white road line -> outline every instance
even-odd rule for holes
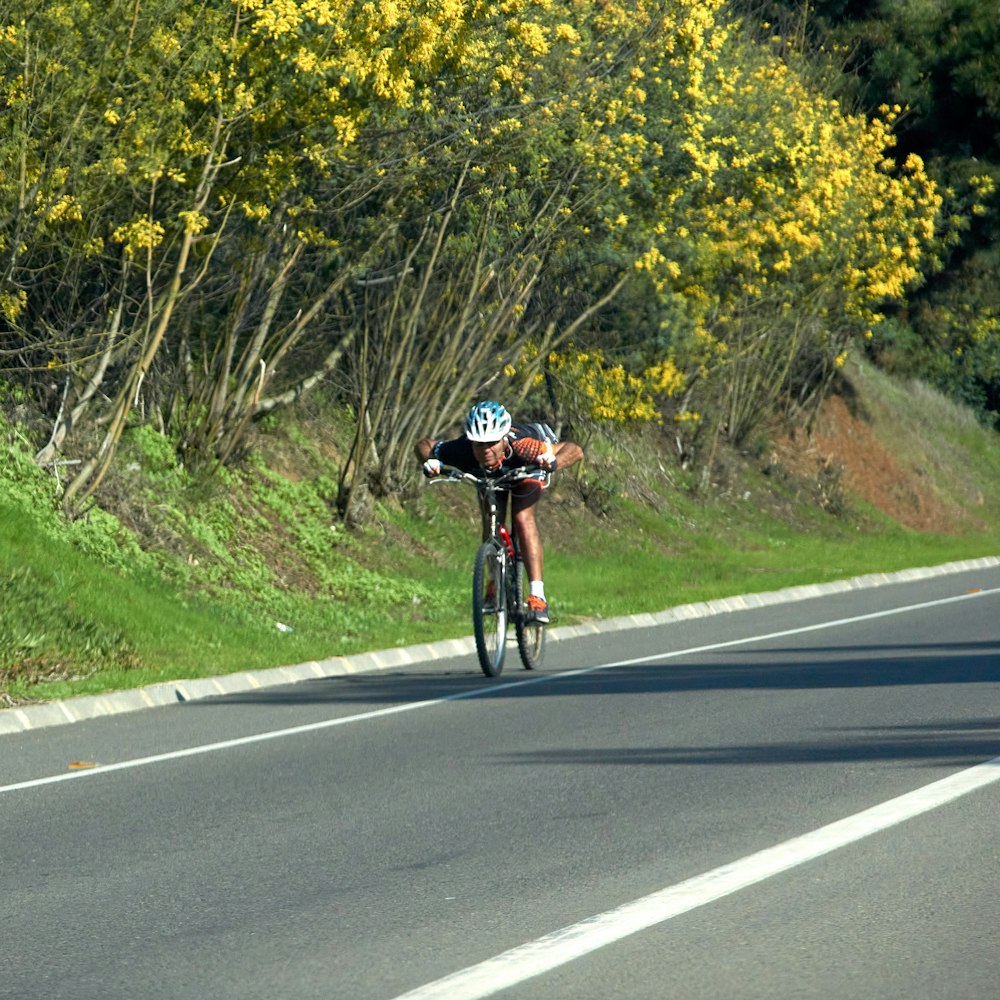
[[[619,940],[824,855],[849,844],[941,806],[984,786],[1000,781],[1000,756],[861,812],[624,905],[562,929],[394,998],[394,1000],[481,1000]]]
[[[540,684],[641,663],[670,659],[781,638],[945,605],[962,601],[997,595],[997,590],[965,594],[873,613],[788,629],[780,631],[608,663],[465,691],[439,698],[404,704],[349,716],[207,744],[140,758],[0,786],[0,794],[30,789],[70,781],[92,779],[106,774],[230,749],[440,705],[454,701],[503,693],[513,688]]]

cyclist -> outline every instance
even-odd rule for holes
[[[464,435],[450,440],[422,439],[415,446],[417,457],[422,462],[424,475],[430,478],[441,474],[444,465],[468,472],[486,471],[499,472],[534,464],[550,473],[578,462],[584,457],[582,449],[574,442],[544,440],[546,428],[536,425],[514,423],[505,407],[495,401],[483,401],[473,406],[466,417]],[[535,517],[535,507],[548,481],[526,478],[511,489],[514,527],[530,581],[529,609],[537,623],[548,624],[549,616],[543,581],[543,547]],[[501,494],[500,518],[506,517],[506,492]]]

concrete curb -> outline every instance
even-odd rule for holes
[[[0,734],[15,733],[162,706],[310,680],[389,669],[475,653],[473,639],[469,637],[314,661],[295,665],[194,680],[167,682],[136,689],[0,710]],[[868,588],[1000,566],[1000,557],[984,557],[935,566],[867,575],[829,583],[800,586],[679,606],[655,613],[644,613],[550,628],[548,640],[553,641],[636,628],[642,628]]]

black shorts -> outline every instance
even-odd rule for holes
[[[515,515],[521,511],[534,506],[540,498],[551,477],[545,480],[527,479],[518,482],[509,492],[513,499],[512,504],[512,510]],[[503,491],[498,498],[501,512],[506,513],[506,499],[508,491]]]

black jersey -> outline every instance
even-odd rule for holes
[[[507,437],[504,458],[498,470],[490,470],[497,473],[535,464],[538,454],[547,447],[548,442],[531,435],[538,433],[534,425],[513,423]],[[476,472],[482,470],[474,455],[471,442],[464,435],[451,440],[435,442],[431,455],[445,465],[453,467],[465,472]]]

